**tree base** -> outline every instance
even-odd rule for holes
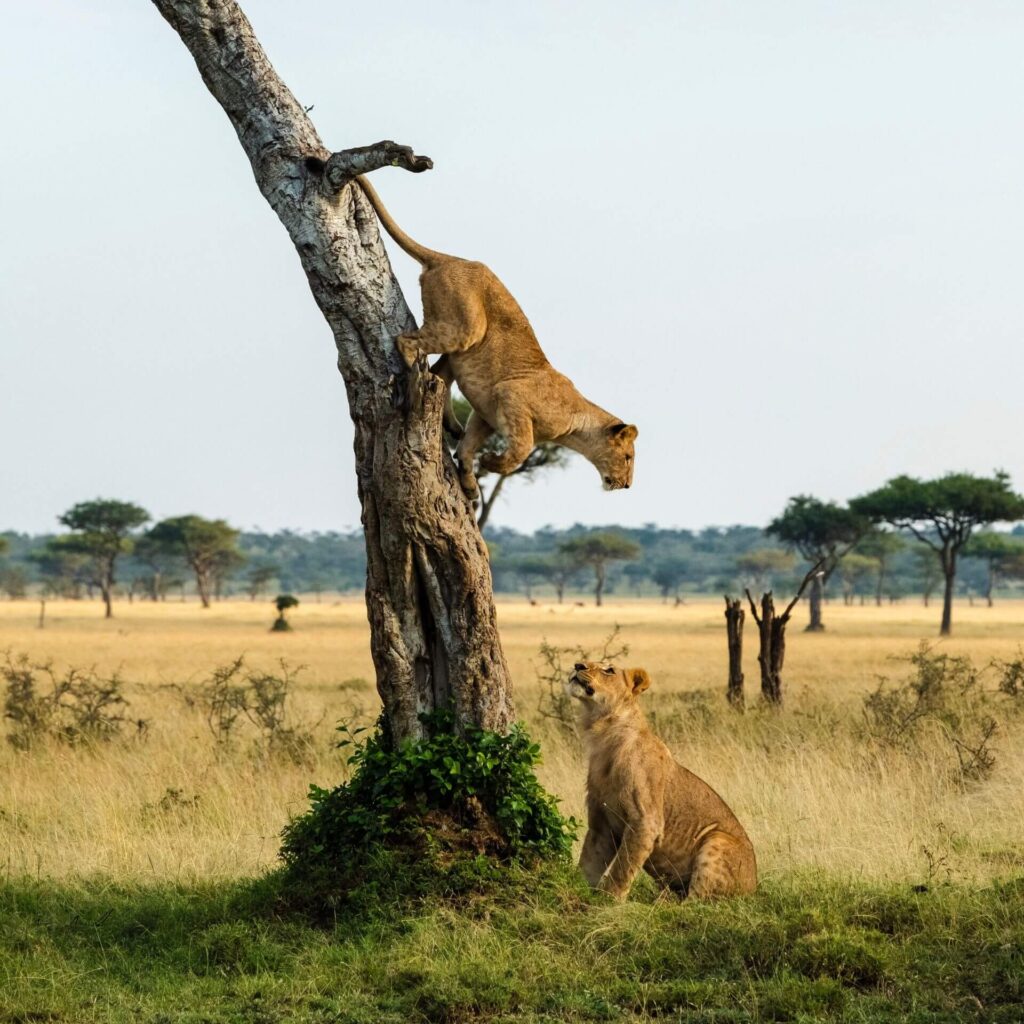
[[[271,632],[277,632],[292,631],[292,627],[288,621],[282,618],[280,618],[275,620],[270,629]]]
[[[567,861],[576,833],[576,822],[559,814],[556,800],[541,787],[534,773],[540,750],[517,725],[506,736],[465,725],[460,736],[450,713],[438,713],[424,718],[430,737],[394,748],[383,726],[348,759],[355,769],[350,781],[329,791],[311,786],[311,809],[285,827],[281,854],[289,887],[306,902],[330,908],[385,892],[392,898],[417,897],[433,891],[474,891],[515,866],[534,865],[546,859]]]
[[[825,631],[825,626],[821,623],[816,624],[810,624],[805,627],[805,632],[812,632],[817,633]]]

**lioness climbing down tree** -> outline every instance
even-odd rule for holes
[[[523,311],[499,279],[483,264],[435,252],[416,243],[397,225],[366,178],[356,178],[383,225],[398,245],[421,264],[422,326],[397,337],[397,345],[407,365],[412,366],[421,355],[442,354],[433,369],[450,386],[454,379],[473,409],[457,448],[460,478],[467,495],[474,500],[480,495],[473,467],[477,451],[496,430],[507,439],[504,453],[486,453],[480,460],[480,469],[508,475],[524,462],[538,442],[552,441],[581,453],[599,470],[605,490],[631,487],[637,427],[625,423],[583,397],[569,380],[549,364]],[[449,405],[446,424],[453,433],[462,433]]]

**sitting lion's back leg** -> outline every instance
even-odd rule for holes
[[[717,830],[706,836],[694,857],[693,868],[689,883],[689,895],[698,898],[711,898],[752,892],[756,886],[756,869],[752,847],[724,831]]]

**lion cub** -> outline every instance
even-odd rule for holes
[[[730,809],[712,788],[675,761],[666,745],[650,731],[637,698],[651,683],[645,669],[617,669],[609,665],[590,662],[577,664],[566,686],[567,695],[579,701],[579,716],[589,760],[587,783],[588,826],[579,865],[589,884],[623,899],[642,868],[664,885],[695,897],[711,897],[753,892],[757,881],[755,853],[746,833]]]
[[[487,453],[480,459],[481,470],[509,474],[520,466],[539,442],[552,441],[581,453],[599,470],[605,490],[631,487],[637,427],[625,423],[583,397],[568,378],[557,372],[548,362],[524,313],[498,278],[483,264],[438,253],[417,244],[398,227],[366,178],[356,178],[390,237],[421,265],[423,326],[397,337],[397,347],[409,367],[422,355],[442,354],[433,370],[450,386],[454,378],[473,410],[463,433],[449,406],[445,424],[454,435],[462,434],[456,453],[462,486],[472,500],[480,496],[473,467],[476,453],[494,432],[505,436],[508,445],[502,454]]]

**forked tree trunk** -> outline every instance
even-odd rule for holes
[[[804,578],[796,594],[780,616],[775,613],[773,595],[771,591],[762,594],[760,615],[749,590],[745,592],[759,632],[759,647],[758,660],[760,672],[762,696],[767,703],[780,706],[783,700],[783,689],[782,670],[784,665],[786,642],[785,632],[793,610],[810,582],[821,579],[820,571],[823,563],[819,563],[810,570]]]
[[[744,676],[742,668],[742,649],[745,614],[740,598],[730,599],[726,594],[725,599],[726,606],[725,613],[729,662],[727,689],[727,699],[730,705],[737,709],[742,710],[744,706]]]
[[[416,326],[381,245],[375,215],[352,176],[389,165],[419,172],[432,164],[391,142],[331,154],[319,138],[307,114],[276,74],[234,0],[153,0],[194,57],[205,84],[227,114],[252,165],[258,187],[290,234],[315,298],[333,332],[355,430],[355,462],[367,554],[366,596],[377,685],[394,736],[399,740],[424,735],[420,714],[450,704],[458,720],[503,733],[514,719],[510,679],[497,630],[487,552],[442,437],[443,382],[420,367],[409,373],[395,350],[394,337]]]

